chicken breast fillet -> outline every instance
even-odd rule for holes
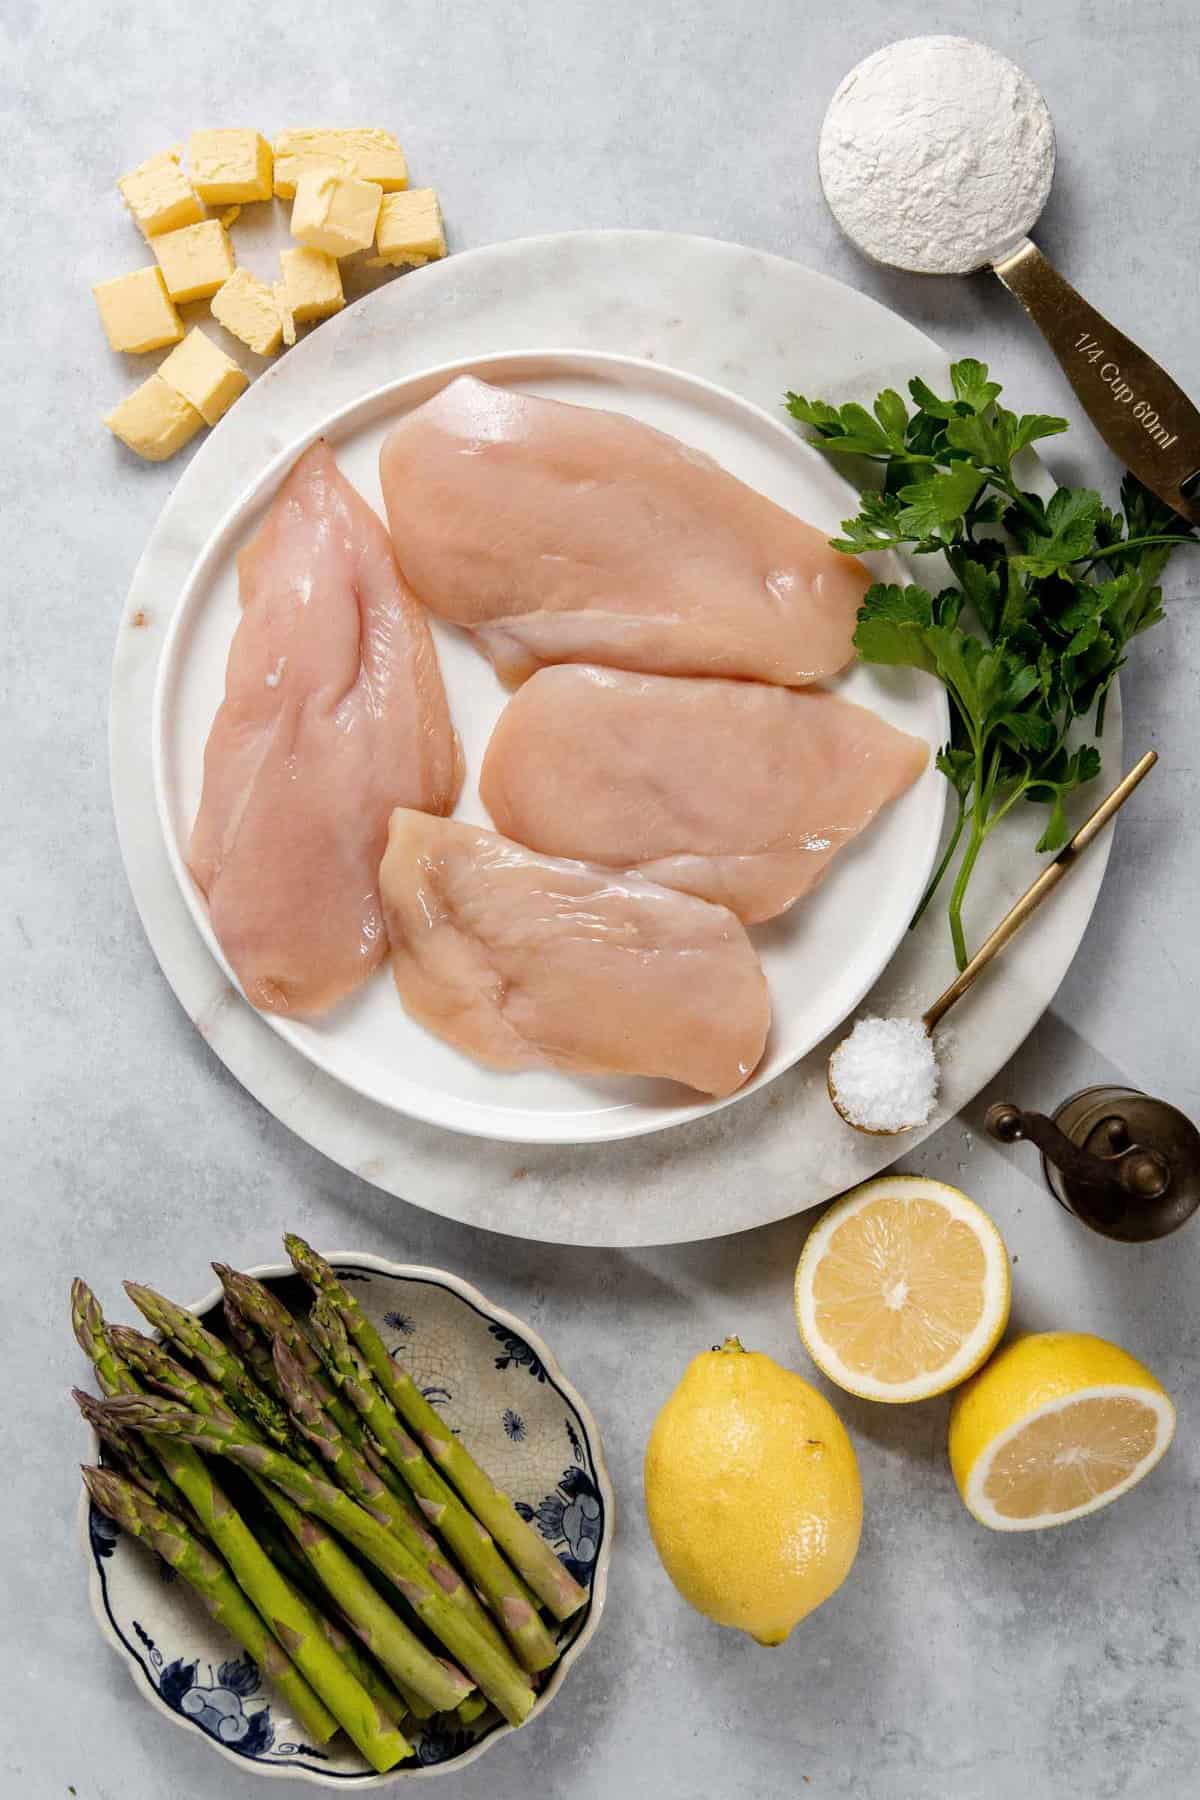
[[[744,1083],[761,1059],[770,1020],[770,1004],[763,970],[742,926],[729,911],[634,876],[620,876],[586,863],[543,857],[479,827],[399,809],[392,817],[380,882],[396,986],[407,1011],[434,1033],[480,1061],[504,1069],[548,1066],[579,1073],[617,1073],[667,1077],[715,1097],[730,1094]]]
[[[835,856],[918,777],[928,760],[928,746],[865,709],[818,689],[795,691],[753,683],[638,675],[591,666],[563,666],[539,671],[506,706],[489,743],[480,780],[480,794],[500,832],[539,851],[629,870],[728,907],[747,923],[765,920],[784,910],[823,878]]]
[[[403,572],[421,599],[438,615],[472,631],[506,683],[515,686],[542,663],[587,662],[657,673],[749,677],[784,685],[802,685],[850,663],[856,614],[870,578],[858,560],[833,552],[821,534],[681,442],[626,416],[511,392],[464,375],[401,421],[385,439],[379,464],[387,514]]]
[[[206,746],[202,797],[188,852],[188,866],[208,901],[214,931],[249,1000],[262,1011],[320,1014],[358,986],[382,960],[386,948],[377,879],[390,813],[398,804],[447,814],[455,804],[463,772],[429,625],[401,577],[383,523],[339,471],[330,449],[320,440],[298,460],[238,563],[241,616],[228,658],[225,693]]]

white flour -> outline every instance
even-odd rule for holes
[[[820,177],[828,203],[845,233],[871,258],[918,273],[966,273],[1000,259],[1029,231],[1045,204],[1053,177],[1055,152],[1051,115],[1038,89],[1015,64],[985,45],[954,36],[926,36],[895,41],[858,64],[838,87],[822,126],[819,148]]]

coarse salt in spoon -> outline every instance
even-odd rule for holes
[[[819,165],[824,196],[843,231],[868,257],[883,264],[923,274],[963,274],[990,267],[1040,328],[1092,422],[1115,454],[1154,493],[1193,523],[1200,523],[1200,412],[1157,363],[1087,303],[1027,237],[1049,196],[1055,165],[1054,129],[1046,101],[1024,71],[990,47],[961,37],[938,35],[899,40],[867,57],[846,76],[833,97],[820,132]]]
[[[1012,907],[952,983],[919,1019],[863,1017],[831,1053],[827,1066],[827,1085],[832,1103],[846,1123],[869,1135],[897,1135],[926,1123],[933,1110],[940,1080],[933,1034],[945,1016],[1048,895],[1063,880],[1083,852],[1157,762],[1157,753],[1149,750],[1103,800],[1067,844]]]

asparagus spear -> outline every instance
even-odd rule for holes
[[[200,1367],[208,1379],[221,1389],[234,1412],[253,1419],[270,1439],[285,1449],[289,1443],[288,1415],[280,1403],[262,1387],[240,1356],[205,1326],[198,1316],[145,1286],[126,1280],[124,1290],[149,1323]]]
[[[339,1401],[321,1381],[319,1359],[290,1312],[263,1283],[223,1264],[212,1264],[227,1297],[247,1321],[271,1343],[280,1338],[312,1380],[320,1386],[322,1403],[341,1430],[351,1437],[362,1432],[352,1408]]]
[[[312,1603],[324,1635],[339,1658],[372,1697],[380,1711],[399,1727],[403,1727],[409,1709],[405,1701],[345,1628],[326,1611],[328,1599],[284,1530],[264,1512],[253,1519],[255,1533],[280,1572]]]
[[[343,1433],[361,1454],[368,1455],[372,1447],[367,1433],[354,1410],[339,1399],[324,1382],[319,1354],[304,1332],[299,1322],[263,1283],[224,1264],[212,1264],[223,1286],[227,1319],[232,1311],[242,1322],[242,1329],[253,1335],[260,1332],[270,1345],[280,1337],[317,1388],[323,1405]],[[395,1498],[406,1504],[407,1498],[403,1485],[386,1465],[376,1473]],[[266,1384],[272,1394],[283,1399],[275,1374]],[[298,1456],[294,1446],[284,1446],[292,1456]],[[297,1460],[308,1461],[303,1454]]]
[[[223,1315],[232,1338],[247,1366],[261,1389],[278,1401],[279,1396],[269,1347],[225,1293],[222,1304]]]
[[[99,1303],[92,1291],[81,1279],[77,1278],[72,1282],[71,1295],[72,1323],[77,1340],[84,1353],[93,1364],[101,1389],[106,1397],[139,1391],[138,1385],[131,1372],[115,1353],[108,1339],[107,1329]]]
[[[78,1342],[94,1366],[100,1386],[107,1396],[134,1401],[143,1397],[136,1377],[114,1348],[98,1300],[84,1282],[76,1278],[71,1289],[72,1320]],[[206,1482],[219,1505],[237,1521],[237,1516],[211,1479],[199,1455],[189,1446],[167,1440],[151,1440],[149,1445],[170,1486],[179,1490],[179,1500],[198,1531],[215,1541],[219,1535],[181,1476],[188,1476],[195,1491]],[[298,1717],[304,1718],[306,1733],[318,1743],[325,1743],[336,1733],[338,1721],[298,1664],[298,1658],[287,1656],[290,1671],[281,1682]],[[120,1423],[109,1419],[103,1406],[96,1408],[107,1425]]]
[[[476,1693],[463,1701],[455,1711],[454,1717],[459,1725],[470,1725],[476,1722],[483,1712],[487,1710],[488,1703],[481,1694]]]
[[[378,1332],[354,1298],[339,1281],[332,1267],[295,1234],[285,1235],[285,1246],[296,1270],[342,1315],[349,1333],[389,1401],[480,1522],[487,1529],[520,1574],[558,1620],[565,1620],[586,1603],[587,1592],[575,1581],[548,1543],[518,1514],[510,1498],[499,1489],[454,1436],[408,1374],[389,1354]]]
[[[275,1367],[282,1390],[296,1424],[336,1476],[341,1486],[404,1544],[418,1563],[428,1570],[453,1605],[464,1613],[481,1635],[506,1657],[509,1651],[490,1617],[456,1570],[444,1560],[436,1538],[404,1507],[397,1503],[376,1472],[341,1433],[322,1403],[317,1383],[311,1381],[280,1338],[273,1345]]]
[[[188,1525],[133,1483],[105,1469],[83,1467],[83,1479],[94,1504],[130,1535],[144,1540],[170,1566],[200,1593],[211,1616],[237,1639],[283,1695],[307,1735],[324,1744],[335,1733],[337,1724],[271,1633],[219,1558],[193,1534]]]
[[[318,1579],[346,1610],[360,1639],[392,1674],[432,1709],[454,1708],[471,1692],[471,1685],[460,1671],[433,1656],[386,1604],[366,1577],[318,1521],[310,1520],[284,1493],[251,1475],[261,1495],[280,1518]],[[115,1326],[109,1329],[110,1344],[155,1387],[201,1416],[239,1423],[220,1392],[170,1356],[161,1346],[130,1327]],[[253,1420],[242,1427],[256,1442],[267,1442]]]
[[[253,1603],[327,1710],[328,1728],[320,1741],[326,1741],[340,1723],[365,1757],[378,1772],[385,1772],[412,1752],[400,1733],[377,1714],[373,1701],[329,1647],[310,1608],[277,1571],[192,1445],[156,1437],[152,1444],[170,1480],[183,1493],[239,1585]],[[84,1327],[96,1341],[101,1359],[95,1363],[103,1385],[115,1381],[124,1391],[118,1397],[126,1404],[142,1403],[134,1378],[112,1343],[119,1327],[107,1332],[93,1296],[80,1308]]]
[[[280,1575],[191,1445],[172,1443],[168,1472],[192,1503],[243,1590],[247,1593],[301,1670],[372,1767],[383,1773],[410,1754],[409,1746],[388,1720],[381,1717],[363,1687],[342,1665],[325,1640],[313,1611]],[[131,1404],[134,1397],[126,1395],[122,1403]]]
[[[405,1431],[390,1403],[382,1396],[359,1352],[349,1339],[343,1317],[325,1295],[319,1295],[310,1314],[312,1325],[328,1356],[342,1392],[350,1401],[415,1496],[425,1517],[440,1534],[499,1619],[523,1666],[534,1673],[549,1668],[558,1658],[558,1648],[538,1614],[536,1597],[500,1554],[494,1542]]]
[[[215,1455],[226,1456],[281,1488],[303,1511],[316,1515],[352,1544],[401,1591],[428,1628],[474,1678],[480,1688],[511,1724],[520,1724],[533,1706],[534,1694],[527,1678],[506,1655],[498,1653],[450,1602],[434,1577],[385,1526],[333,1483],[311,1473],[273,1447],[256,1442],[244,1426],[217,1418],[204,1418],[183,1407],[147,1396],[124,1394],[109,1401],[107,1409],[119,1425],[182,1442]]]
[[[419,1720],[429,1719],[439,1707],[448,1708],[456,1691],[474,1698],[475,1690],[460,1670],[431,1655],[319,1523],[292,1505],[280,1491],[253,1477],[261,1498],[284,1522],[300,1554],[309,1560],[308,1578],[327,1590],[324,1604],[342,1594],[340,1610],[349,1630],[373,1651],[389,1673],[408,1712]],[[224,1319],[241,1356],[201,1325],[206,1365],[215,1378],[224,1377],[223,1389],[233,1409],[249,1425],[266,1430],[272,1422],[283,1421],[283,1448],[313,1470],[321,1466],[292,1425],[278,1392],[271,1352],[227,1296],[223,1302]],[[196,1316],[143,1289],[138,1291],[163,1305],[162,1321],[178,1323],[180,1340]]]
[[[113,1348],[100,1305],[91,1289],[77,1277],[71,1287],[72,1322],[78,1343],[91,1362],[105,1397],[143,1391],[130,1369]],[[85,1418],[102,1440],[112,1444],[117,1436],[144,1490],[158,1498],[166,1497],[172,1504],[171,1509],[182,1512],[195,1533],[202,1536],[208,1535],[184,1496],[175,1489],[161,1455],[156,1455],[151,1445],[132,1439],[107,1418],[103,1405],[77,1388],[71,1391]]]
[[[116,1467],[154,1500],[169,1511],[177,1511],[195,1535],[205,1537],[204,1531],[182,1494],[175,1490],[145,1440],[122,1430],[106,1417],[103,1403],[81,1389],[73,1388],[71,1394],[84,1418],[99,1438],[108,1456],[115,1458]]]

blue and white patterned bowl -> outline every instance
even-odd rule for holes
[[[522,1730],[534,1728],[596,1631],[603,1608],[613,1532],[613,1494],[594,1418],[536,1332],[458,1277],[436,1269],[390,1263],[368,1254],[338,1253],[329,1257],[388,1343],[449,1423],[558,1552],[589,1593],[588,1605],[558,1630],[563,1651]],[[328,1787],[369,1789],[461,1768],[514,1728],[488,1714],[477,1729],[409,1731],[417,1759],[383,1777],[373,1773],[343,1735],[321,1750],[305,1743],[282,1702],[238,1644],[210,1619],[193,1590],[91,1506],[85,1494],[80,1513],[82,1541],[89,1561],[91,1602],[101,1629],[124,1658],[139,1692],[181,1728],[202,1734],[220,1754],[257,1774],[304,1779]],[[276,1264],[252,1270],[290,1302],[305,1303],[305,1292],[289,1266]],[[219,1289],[192,1308],[202,1315],[219,1308]]]

